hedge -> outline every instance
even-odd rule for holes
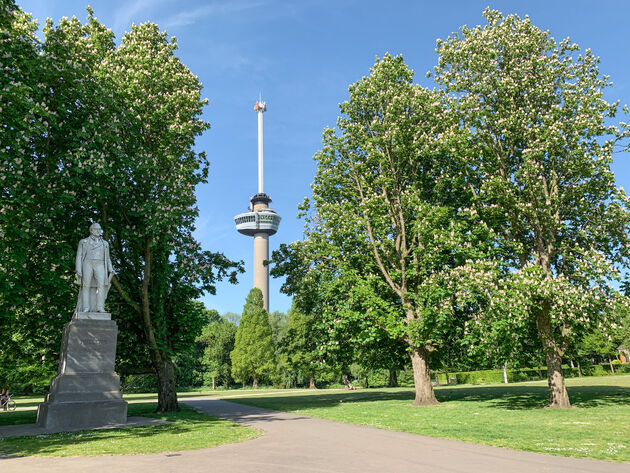
[[[455,377],[458,384],[473,384],[504,383],[503,369],[495,369],[493,370],[486,370],[466,372],[459,372],[449,373],[449,377]],[[541,378],[537,369],[507,369],[508,382],[512,382],[533,381],[542,379],[546,379],[546,367],[540,367]],[[581,366],[582,376],[606,376],[611,375],[610,364],[606,364]],[[630,374],[630,364],[613,363],[615,374]],[[563,372],[566,378],[571,378],[578,377],[578,369],[567,366],[563,366]],[[440,384],[446,384],[446,373],[437,373],[437,379]]]

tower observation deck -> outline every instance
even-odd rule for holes
[[[249,211],[235,216],[234,220],[238,232],[245,235],[254,237],[254,287],[262,290],[265,310],[269,311],[269,269],[263,262],[269,259],[269,237],[277,232],[281,218],[275,211],[270,208],[271,198],[263,190],[263,114],[266,110],[266,103],[260,100],[253,106],[258,115],[258,192],[250,200]]]

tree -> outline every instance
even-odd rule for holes
[[[288,331],[280,351],[287,357],[287,364],[304,379],[309,379],[309,389],[316,389],[316,385],[315,381],[317,372],[321,370],[322,365],[321,356],[318,350],[321,339],[317,332],[316,317],[312,315],[304,315],[300,313],[294,304],[289,311]]]
[[[628,200],[621,189],[617,189],[610,169],[613,145],[622,135],[616,127],[605,124],[617,113],[617,104],[610,104],[602,98],[603,90],[611,84],[598,70],[598,60],[589,49],[578,54],[579,48],[568,39],[557,43],[549,34],[515,15],[504,17],[498,12],[488,9],[483,13],[489,25],[472,28],[462,27],[461,32],[438,42],[439,63],[435,70],[435,78],[451,96],[451,104],[469,138],[462,152],[467,161],[466,178],[474,195],[474,207],[499,235],[504,261],[514,269],[497,287],[491,297],[496,320],[510,320],[515,331],[536,329],[546,357],[550,393],[549,407],[570,408],[561,365],[567,347],[593,326],[612,322],[613,316],[608,299],[618,297],[607,286],[608,281],[620,276],[615,265],[622,262],[624,248],[628,248]]]
[[[253,378],[253,388],[257,390],[260,377],[270,374],[274,366],[274,352],[273,337],[268,314],[264,308],[262,291],[257,288],[253,288],[248,295],[236,334],[234,348],[230,355],[232,363],[232,374],[235,380],[244,382]]]
[[[175,373],[178,387],[180,388],[201,387],[204,383],[204,369],[203,358],[205,346],[197,338],[196,341],[174,354]],[[203,318],[203,329],[215,322],[222,320],[218,312],[214,309],[208,310],[201,301],[193,301],[193,306],[201,313],[197,316]]]
[[[240,322],[241,315],[233,312],[227,312],[222,315],[223,318],[229,322],[230,322],[235,325],[238,326]]]
[[[273,342],[275,346],[279,346],[282,342],[286,336],[289,326],[289,318],[288,314],[283,313],[279,311],[275,311],[269,314],[269,318],[271,329],[272,327]]]
[[[3,28],[0,34],[0,61],[3,72],[0,82],[0,104],[3,119],[0,128],[0,146],[2,207],[0,211],[0,290],[3,295],[0,299],[4,346],[3,354],[12,354],[33,370],[52,376],[57,362],[63,324],[68,320],[76,303],[76,290],[73,286],[73,260],[77,241],[85,235],[95,210],[89,205],[92,183],[86,181],[82,160],[88,141],[97,148],[103,145],[99,133],[109,120],[109,97],[96,76],[99,64],[114,49],[113,34],[95,20],[90,13],[86,25],[75,19],[62,19],[56,28],[50,20],[45,25],[43,43],[36,38],[36,23],[10,2],[2,2],[0,16]],[[10,360],[2,359],[5,369],[15,365]]]
[[[617,348],[619,345],[611,336],[600,329],[597,329],[583,337],[578,347],[577,352],[579,356],[593,355],[593,354],[608,358],[607,359],[613,375],[615,373],[612,361],[612,357],[615,357],[618,352]]]
[[[230,354],[234,348],[237,326],[223,317],[217,320],[204,327],[201,335],[197,338],[197,342],[201,343],[204,347],[202,359],[202,363],[206,371],[204,378],[210,377],[211,386],[214,391],[217,380],[223,384],[227,388],[229,387],[231,378],[231,361]]]
[[[328,267],[342,298],[348,296],[347,312],[341,311],[338,317],[342,320],[362,305],[364,314],[392,338],[405,342],[413,368],[416,393],[413,405],[428,405],[437,403],[431,384],[429,364],[431,355],[439,349],[446,333],[450,331],[458,283],[467,273],[461,268],[480,260],[487,245],[487,229],[477,223],[474,213],[468,211],[468,189],[461,171],[457,152],[461,144],[457,123],[445,109],[440,95],[412,83],[413,74],[400,58],[387,55],[373,66],[370,75],[350,86],[350,98],[340,106],[342,115],[337,122],[337,130],[326,129],[323,135],[324,147],[314,156],[319,166],[313,183],[312,213],[307,221],[307,250],[313,263]]]
[[[151,23],[133,27],[116,50],[112,32],[99,23],[89,9],[86,25],[75,18],[61,20],[56,28],[50,20],[44,29],[44,42],[40,44],[34,36],[36,28],[29,16],[4,2],[0,19],[11,27],[0,38],[9,74],[2,76],[2,106],[7,125],[0,127],[5,172],[0,175],[3,205],[0,214],[2,264],[0,310],[16,329],[8,338],[18,346],[27,347],[34,363],[44,359],[52,374],[57,357],[61,328],[77,302],[71,268],[77,241],[84,235],[91,220],[100,222],[111,245],[113,262],[118,273],[108,303],[120,326],[120,367],[151,368],[158,381],[158,411],[177,409],[174,357],[190,348],[207,320],[193,301],[205,291],[213,293],[215,281],[228,276],[233,282],[239,267],[220,254],[204,251],[192,236],[197,211],[194,188],[207,178],[208,164],[204,154],[193,151],[195,138],[209,126],[199,118],[206,101],[200,98],[201,83],[175,56],[176,42]]]
[[[225,276],[235,281],[235,265],[221,254],[203,250],[193,236],[195,218],[199,215],[194,191],[197,184],[205,182],[208,172],[206,154],[194,151],[195,138],[209,127],[199,117],[207,100],[201,98],[201,85],[197,77],[175,56],[176,39],[170,38],[154,24],[147,23],[142,25],[133,25],[131,31],[124,35],[120,47],[102,64],[101,73],[117,101],[124,108],[117,131],[119,143],[108,149],[110,156],[94,155],[92,167],[101,170],[100,183],[102,194],[96,203],[119,270],[114,282],[121,310],[121,325],[140,333],[148,349],[152,369],[156,373],[158,388],[158,411],[177,410],[177,400],[173,356],[192,344],[206,322],[201,312],[191,303],[205,291],[214,293],[214,282]]]

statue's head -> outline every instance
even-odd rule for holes
[[[102,229],[98,222],[94,222],[89,228],[90,234],[95,237],[97,237],[101,236]]]

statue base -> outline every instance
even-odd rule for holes
[[[76,312],[74,318],[78,319],[101,320],[111,320],[111,314],[106,312]]]
[[[117,323],[111,320],[111,314],[102,312],[80,312],[64,328],[58,373],[51,381],[49,392],[44,402],[38,405],[37,424],[47,430],[91,428],[117,424],[125,424],[127,419],[127,402],[122,400],[119,377],[114,371],[117,335]]]

